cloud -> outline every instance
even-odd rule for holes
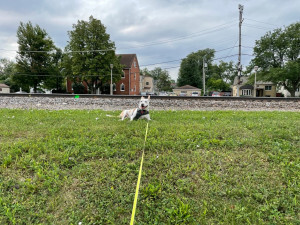
[[[14,58],[15,52],[10,50],[17,50],[17,42],[16,33],[20,22],[26,22],[31,21],[34,25],[38,24],[41,28],[45,29],[58,47],[64,48],[69,38],[67,33],[78,20],[87,20],[92,15],[106,26],[107,32],[116,45],[118,53],[137,53],[140,65],[145,65],[175,60],[173,63],[166,63],[149,66],[150,69],[159,66],[163,68],[178,67],[180,63],[180,59],[185,57],[192,52],[207,48],[212,48],[216,50],[229,49],[215,53],[217,57],[225,57],[238,53],[236,48],[238,37],[238,4],[244,4],[244,20],[242,28],[242,45],[252,47],[256,41],[267,32],[281,26],[290,24],[299,21],[299,15],[300,1],[263,0],[259,1],[243,0],[222,1],[214,0],[154,0],[150,1],[130,0],[125,1],[117,0],[91,0],[87,1],[77,0],[43,0],[15,0],[2,3],[0,11],[0,49],[5,49],[10,51],[0,50],[0,57]],[[242,56],[242,63],[246,66],[252,56]],[[178,68],[169,69],[173,79],[177,77]],[[243,53],[251,55],[252,48],[243,48]],[[237,61],[237,56],[224,59]]]

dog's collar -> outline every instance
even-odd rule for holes
[[[149,111],[140,109],[138,109],[136,115],[134,119],[139,119],[141,116],[149,114]]]

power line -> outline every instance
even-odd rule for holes
[[[233,22],[236,23],[233,21],[229,21],[229,22],[219,25],[215,26],[211,28],[196,32],[188,35],[182,36],[180,36],[173,38],[161,41],[154,42],[150,42],[143,44],[135,46],[117,49],[118,50],[133,49],[137,48],[146,47],[157,45],[166,44],[173,42],[191,38],[197,37],[214,32],[215,32],[234,26]],[[88,50],[68,51],[63,51],[62,49],[62,53],[68,54],[73,53],[80,53],[95,52],[99,52],[116,51],[116,49],[98,49],[100,50]],[[27,51],[19,51],[22,52],[40,53],[53,52],[57,50],[54,50],[47,51],[41,50],[29,50]],[[18,50],[17,50],[0,49],[2,51],[9,51],[18,52]]]
[[[179,59],[177,59],[169,61],[154,63],[145,65],[141,65],[140,67],[144,67],[154,65],[164,64],[166,63],[175,62],[183,60],[183,58]],[[221,52],[226,50],[231,49],[235,47],[236,47],[238,46],[233,46],[231,47],[215,51],[215,53],[217,52]]]
[[[254,25],[252,24],[244,23],[245,27],[256,28],[256,29],[265,30],[270,30],[271,28],[270,27],[266,27]]]
[[[281,27],[278,25],[273,24],[260,21],[252,19],[246,18],[244,18],[244,19],[256,22],[265,24],[277,27]]]
[[[212,28],[204,30],[191,34],[185,36],[181,36],[174,38],[162,41],[145,43],[145,44],[135,46],[131,47],[124,48],[120,48],[117,50],[131,49],[145,47],[147,47],[155,45],[165,44],[169,43],[186,39],[191,38],[197,37],[210,33],[218,31],[225,29],[229,27],[233,27],[232,21],[230,22],[216,26]],[[232,24],[232,25],[223,27],[222,26],[226,25],[228,24]],[[216,27],[220,27],[221,28],[219,28]]]

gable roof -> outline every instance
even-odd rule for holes
[[[0,83],[0,88],[8,88],[10,87],[2,83]]]
[[[185,85],[180,87],[174,88],[177,89],[195,89],[200,90],[200,89],[189,85]]]
[[[119,54],[116,56],[121,56],[120,64],[121,63],[123,65],[125,65],[125,68],[131,68],[131,66],[133,62],[134,58],[137,58],[136,54]]]

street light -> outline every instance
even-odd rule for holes
[[[112,74],[113,64],[110,64],[111,72],[111,77],[110,90],[110,95],[113,95],[113,89],[112,78]]]
[[[256,78],[258,67],[259,66],[254,66],[255,74],[254,88],[254,97],[256,97],[256,89],[257,87],[256,82]]]

